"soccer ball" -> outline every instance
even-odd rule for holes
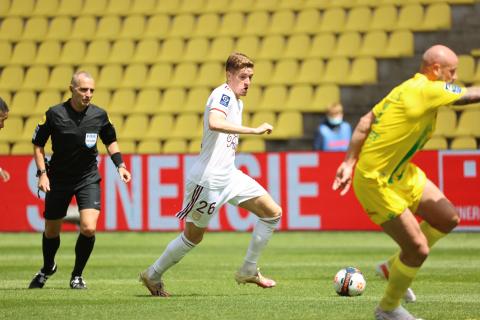
[[[339,295],[344,296],[356,296],[361,295],[364,291],[366,287],[366,281],[363,275],[359,269],[352,267],[346,267],[337,272],[333,280],[333,285],[335,290]]]

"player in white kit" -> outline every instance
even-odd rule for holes
[[[236,205],[253,213],[259,217],[253,231],[252,237],[243,264],[234,276],[238,284],[253,283],[264,288],[274,287],[276,282],[261,275],[257,266],[257,262],[261,253],[278,225],[283,210],[259,183],[236,168],[234,163],[239,134],[270,134],[274,128],[266,122],[256,128],[246,127],[241,124],[243,104],[239,98],[246,95],[252,79],[254,63],[245,55],[240,53],[232,53],[226,61],[226,74],[227,82],[216,88],[209,97],[205,108],[202,146],[200,154],[187,177],[183,205],[183,209],[176,214],[177,218],[186,220],[184,231],[176,238],[170,242],[161,256],[148,268],[140,274],[140,280],[154,296],[169,296],[165,289],[162,279],[164,272],[177,263],[192,249],[200,243],[211,219],[225,203]]]

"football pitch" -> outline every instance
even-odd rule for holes
[[[68,283],[73,264],[76,233],[62,233],[61,246],[57,254],[58,271],[47,283],[43,289],[30,290],[26,289],[33,275],[41,266],[41,234],[10,233],[0,234],[0,319],[7,319],[181,319],[373,319],[373,310],[381,296],[386,283],[375,276],[374,265],[394,252],[395,244],[382,233],[370,232],[281,232],[274,235],[260,260],[261,272],[277,281],[277,288],[263,289],[250,285],[237,285],[232,276],[242,262],[250,237],[250,233],[208,233],[203,242],[164,276],[167,290],[173,295],[168,298],[151,297],[148,292],[138,281],[138,274],[156,259],[176,233],[97,233],[96,246],[84,273],[89,290],[70,290]],[[413,285],[419,301],[406,306],[413,314],[424,319],[480,319],[480,233],[454,233],[438,242]],[[354,266],[362,270],[367,280],[366,292],[360,297],[340,297],[333,291],[332,280],[336,272],[344,266]]]

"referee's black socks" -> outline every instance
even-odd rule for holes
[[[44,263],[43,267],[41,271],[42,272],[48,274],[52,269],[54,265],[54,259],[57,251],[60,245],[60,236],[58,236],[54,238],[46,238],[45,233],[42,233],[42,248]]]
[[[81,276],[86,264],[93,249],[95,241],[95,235],[91,237],[86,236],[81,233],[79,233],[75,248],[76,259],[75,260],[75,265],[72,273],[72,277]]]

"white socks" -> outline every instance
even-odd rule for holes
[[[272,218],[259,218],[255,226],[252,234],[252,238],[244,260],[245,260],[243,265],[240,270],[240,273],[245,274],[249,274],[253,275],[257,273],[257,262],[262,251],[268,242],[277,226],[280,220],[280,217],[276,217]]]
[[[170,242],[161,256],[157,259],[153,265],[148,268],[148,276],[150,279],[159,280],[165,271],[166,271],[175,264],[179,262],[189,251],[195,247],[195,244],[189,241],[182,232],[179,236]]]

